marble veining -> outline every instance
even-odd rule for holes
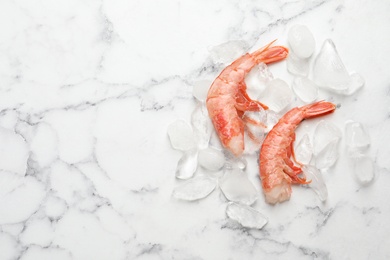
[[[390,47],[389,25],[390,2],[384,1],[350,1],[344,0],[292,1],[288,0],[268,1],[127,1],[123,0],[41,1],[5,0],[0,2],[0,259],[260,259],[390,259],[390,205],[387,200],[390,194],[389,103],[390,76],[388,72]],[[192,83],[204,79],[213,80],[224,65],[212,62],[209,51],[212,47],[231,40],[244,40],[251,51],[275,39],[286,46],[287,30],[294,24],[306,24],[315,36],[317,53],[324,39],[332,38],[346,66],[361,73],[366,81],[365,87],[349,98],[322,92],[323,97],[338,104],[338,109],[332,119],[343,130],[345,120],[350,119],[365,123],[371,137],[371,146],[368,152],[375,160],[376,180],[371,186],[361,187],[353,178],[353,162],[342,152],[335,166],[324,174],[329,194],[327,202],[322,204],[312,191],[304,187],[294,186],[292,200],[275,206],[266,204],[261,196],[254,206],[271,220],[262,230],[245,229],[225,216],[226,199],[218,189],[205,199],[190,203],[176,200],[170,195],[177,182],[174,176],[176,164],[182,153],[171,149],[166,132],[167,126],[178,118],[188,120],[196,103],[192,95]],[[248,156],[247,172],[261,195],[256,156]],[[284,62],[270,66],[273,75],[292,83],[292,78]],[[343,140],[341,150],[346,150]]]

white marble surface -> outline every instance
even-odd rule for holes
[[[321,1],[166,1],[82,0],[46,1],[2,0],[0,4],[0,259],[303,259],[390,259],[390,187],[390,105],[390,17],[390,1]],[[312,191],[303,187],[294,186],[291,200],[275,206],[267,205],[261,192],[255,156],[248,156],[247,172],[261,196],[254,206],[269,218],[269,223],[260,231],[241,228],[227,219],[225,212],[227,201],[218,189],[204,200],[190,203],[171,198],[172,189],[179,183],[174,176],[176,164],[182,153],[171,148],[166,133],[167,126],[178,118],[188,120],[196,103],[192,95],[192,82],[216,77],[221,68],[210,61],[210,47],[232,40],[245,40],[252,51],[277,38],[279,44],[286,44],[288,29],[295,24],[306,24],[316,38],[316,52],[325,39],[332,38],[347,68],[360,72],[366,80],[365,88],[349,98],[321,92],[322,97],[339,105],[336,113],[327,118],[342,129],[346,120],[351,119],[364,123],[369,130],[372,144],[368,152],[375,160],[376,180],[371,186],[361,187],[354,179],[351,161],[347,158],[342,140],[339,161],[324,175],[329,192],[327,203],[321,203]],[[284,62],[270,66],[274,75],[291,83],[292,79]]]

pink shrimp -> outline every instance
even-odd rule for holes
[[[295,139],[295,130],[301,121],[305,119],[321,116],[334,112],[336,106],[330,102],[320,101],[315,103],[292,109],[284,115],[268,134],[263,142],[260,154],[260,175],[264,194],[267,202],[273,204],[284,201],[289,199],[291,194],[291,183],[304,184],[309,183],[304,176],[302,177],[298,176],[302,171],[300,167],[296,166],[290,158],[292,156],[295,161],[293,147],[293,143]]]
[[[276,46],[270,47],[272,42],[251,54],[246,54],[234,61],[231,65],[227,66],[213,82],[208,92],[206,103],[209,114],[218,135],[224,147],[230,151],[236,156],[240,156],[244,150],[244,123],[241,117],[245,111],[258,111],[262,108],[267,109],[268,107],[258,101],[250,99],[246,91],[245,77],[254,66],[262,62],[267,64],[285,59],[288,54],[288,49],[282,46]]]

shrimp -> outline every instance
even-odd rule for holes
[[[221,142],[224,147],[238,157],[244,152],[244,122],[242,118],[245,111],[258,111],[262,108],[267,109],[268,107],[258,101],[250,99],[246,91],[245,77],[254,66],[262,62],[267,64],[279,61],[285,59],[288,54],[288,49],[282,46],[276,46],[270,47],[274,41],[262,48],[250,54],[248,53],[235,60],[232,64],[226,67],[213,82],[208,92],[206,103],[209,115],[215,128]]]
[[[291,194],[291,183],[304,184],[311,183],[304,177],[297,176],[302,172],[300,167],[296,166],[290,158],[291,156],[295,159],[293,148],[293,143],[295,139],[295,130],[301,121],[305,119],[317,117],[325,115],[334,112],[336,107],[333,103],[320,101],[315,103],[292,109],[285,114],[267,135],[262,145],[259,157],[259,167],[261,180],[264,194],[267,202],[273,204],[284,201],[289,199]]]

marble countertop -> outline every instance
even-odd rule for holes
[[[37,1],[3,0],[0,6],[0,259],[321,259],[390,259],[390,187],[390,119],[390,55],[390,3],[386,1],[341,1],[336,0],[298,1],[281,0],[275,1],[91,1]],[[227,201],[219,190],[196,202],[185,202],[172,198],[172,191],[179,181],[175,179],[175,169],[182,152],[171,148],[167,134],[168,125],[178,119],[188,120],[196,104],[191,88],[195,81],[215,78],[220,70],[210,60],[210,48],[232,40],[244,40],[254,50],[277,38],[279,44],[285,45],[289,28],[295,24],[305,24],[315,36],[317,53],[324,39],[332,38],[346,67],[359,72],[367,80],[364,88],[348,97],[324,93],[323,98],[335,102],[339,107],[330,119],[343,130],[345,121],[350,119],[364,123],[372,139],[368,152],[375,162],[376,180],[365,188],[355,181],[352,162],[347,158],[342,140],[340,157],[334,166],[324,174],[329,194],[328,200],[322,204],[311,190],[294,185],[291,200],[274,206],[265,203],[258,177],[256,156],[248,156],[247,173],[261,196],[253,206],[269,218],[268,224],[261,230],[248,229],[231,224],[225,213]],[[291,84],[292,76],[286,70],[285,61],[269,67],[275,76]]]

